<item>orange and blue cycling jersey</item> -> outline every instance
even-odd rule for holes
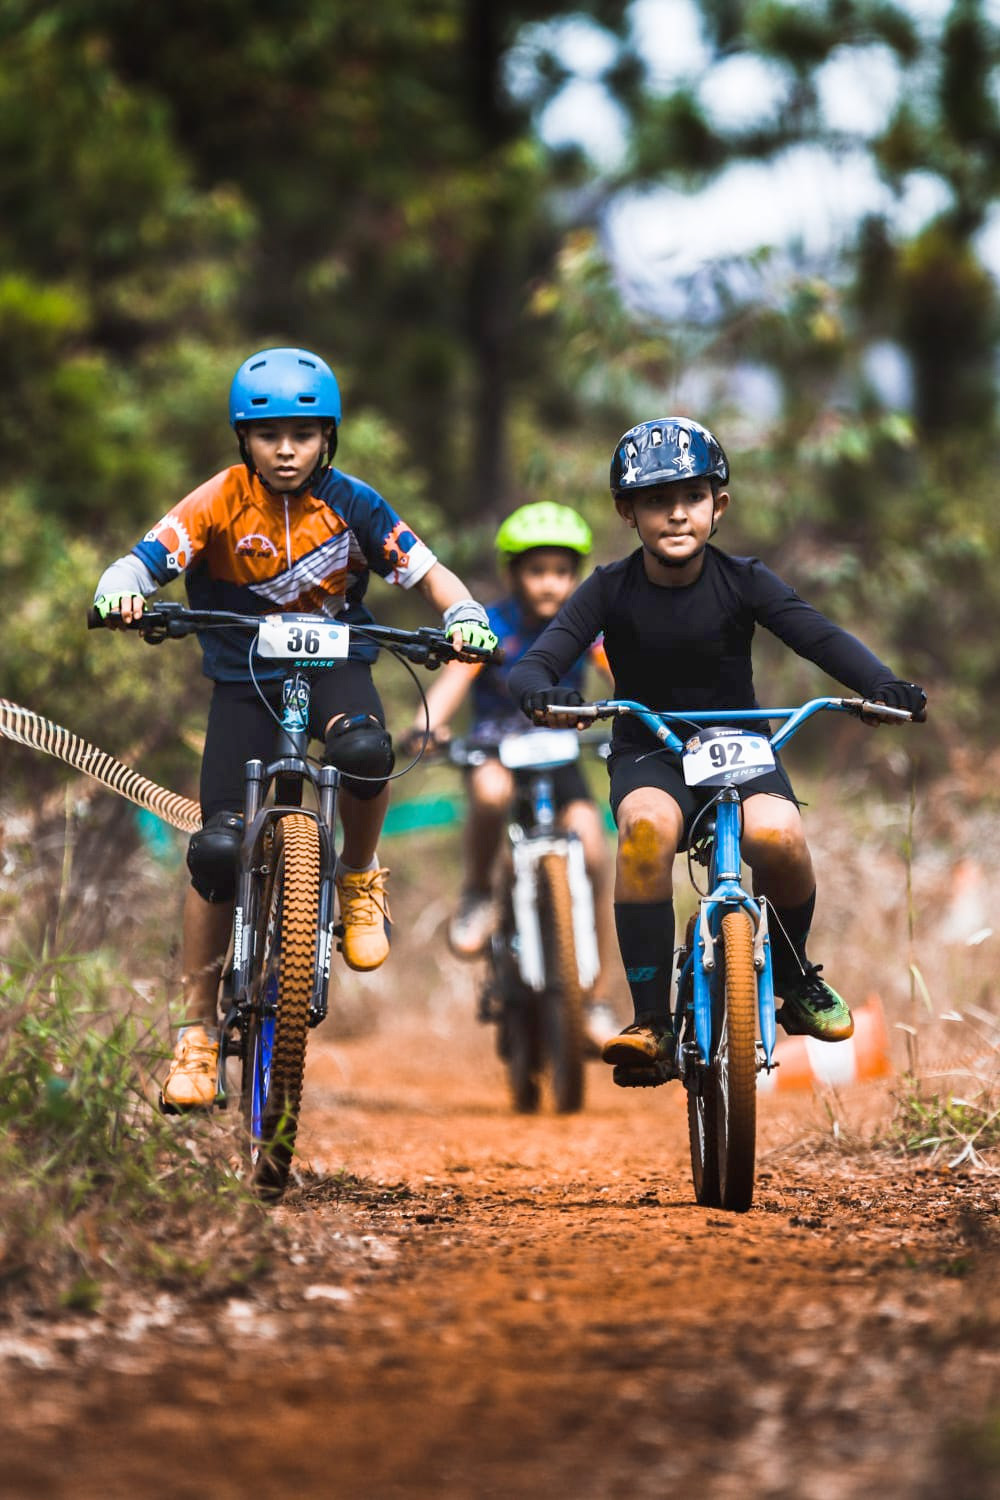
[[[132,550],[161,587],[184,573],[189,603],[194,609],[219,609],[247,613],[300,612],[321,613],[351,623],[370,623],[373,618],[363,602],[371,572],[405,588],[420,582],[437,558],[374,488],[332,467],[325,470],[309,493],[299,496],[272,495],[242,464],[220,472],[190,493],[153,527]],[[205,674],[216,681],[243,681],[249,678],[247,633],[238,629],[200,632]],[[282,675],[282,666],[254,660],[254,674],[261,679]],[[374,660],[375,647],[352,641],[352,658]]]
[[[472,691],[473,733],[476,738],[485,740],[528,727],[529,721],[511,697],[508,685],[509,676],[515,665],[537,641],[545,628],[544,624],[528,625],[521,605],[514,596],[508,596],[487,607],[488,624],[499,640],[498,659],[488,663],[477,673]],[[560,679],[561,686],[582,692],[587,663],[609,672],[602,640],[597,640],[586,650]]]

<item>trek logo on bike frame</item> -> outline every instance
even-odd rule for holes
[[[721,786],[739,783],[756,777],[775,767],[774,751],[766,737],[737,729],[705,728],[686,742],[682,760],[685,783],[690,786]]]

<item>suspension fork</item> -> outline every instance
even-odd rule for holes
[[[701,901],[696,933],[693,973],[695,1032],[701,1059],[707,1065],[711,1061],[713,1041],[712,994],[718,981],[716,947],[725,910],[742,909],[750,916],[754,930],[754,965],[757,976],[758,1020],[766,1067],[771,1068],[776,1035],[774,994],[767,904],[765,900],[754,901],[740,886],[740,798],[735,788],[726,787],[718,798],[714,846],[710,868],[711,894]]]

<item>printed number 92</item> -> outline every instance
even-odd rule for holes
[[[744,753],[743,744],[738,740],[734,740],[727,743],[716,741],[709,742],[708,753],[713,765],[719,770],[742,762]]]
[[[296,654],[301,653],[314,655],[318,653],[321,645],[319,632],[315,629],[308,629],[303,632],[302,628],[297,626],[291,626],[288,631],[287,646],[289,651]]]

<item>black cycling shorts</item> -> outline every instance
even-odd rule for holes
[[[267,762],[274,759],[278,724],[251,682],[216,682],[213,688],[201,771],[200,798],[204,821],[217,812],[242,812],[244,800],[244,764],[254,758]],[[385,726],[384,712],[368,663],[348,659],[335,667],[310,674],[311,688],[309,727],[311,738],[324,741],[327,722],[338,714],[372,714]],[[280,717],[281,681],[261,683],[261,690]]]
[[[627,748],[613,751],[607,763],[610,780],[610,803],[616,822],[620,803],[631,792],[644,787],[653,787],[670,795],[681,809],[684,821],[684,837],[680,847],[684,849],[694,818],[718,794],[717,787],[689,787],[684,779],[680,756],[668,749],[642,750]],[[786,772],[777,757],[775,768],[736,786],[742,801],[750,796],[762,793],[779,796],[798,805],[798,801]]]

